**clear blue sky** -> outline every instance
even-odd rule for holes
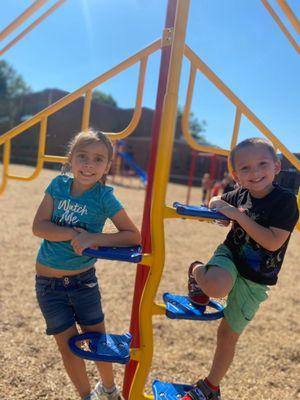
[[[300,153],[300,58],[259,0],[191,0],[186,42],[291,151]],[[44,21],[3,56],[23,77],[35,92],[49,87],[73,91],[141,49],[160,37],[164,24],[167,0],[67,0],[57,11]],[[207,120],[206,139],[228,149],[233,124],[234,111],[229,102],[202,77],[198,75],[192,110],[199,120]],[[133,68],[98,89],[113,95],[122,108],[130,108],[134,106],[137,68]],[[156,93],[159,55],[151,57],[148,67],[143,105],[154,108]],[[28,0],[8,0],[1,6],[0,31],[34,2]],[[188,64],[185,60],[183,66],[179,102],[183,105],[187,81]],[[256,129],[243,119],[240,138],[257,135]],[[288,0],[296,15],[300,16],[300,0]],[[50,0],[37,15],[39,15],[56,1]],[[280,12],[275,0],[269,2]],[[300,43],[299,35],[291,28],[294,35]],[[3,46],[13,37],[12,35],[4,41]]]

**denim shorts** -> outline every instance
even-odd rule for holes
[[[240,335],[259,309],[260,304],[268,298],[268,286],[256,283],[247,279],[240,275],[233,261],[233,255],[227,246],[221,243],[216,250],[213,256],[206,265],[207,269],[210,266],[217,266],[229,272],[233,280],[233,287],[229,294],[228,294],[226,306],[224,310],[224,317],[233,330]]]
[[[36,294],[38,302],[46,323],[46,334],[51,335],[55,335],[60,333],[73,326],[76,322],[81,325],[93,325],[102,322],[104,319],[101,303],[101,297],[97,279],[95,272],[95,268],[92,268],[87,271],[73,276],[67,276],[60,278],[50,278],[36,275]]]

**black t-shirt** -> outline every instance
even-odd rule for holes
[[[290,237],[290,235],[283,245],[275,251],[270,251],[266,249],[253,240],[241,226],[233,220],[232,227],[227,236],[224,243],[231,250],[233,254],[234,261],[239,272],[245,278],[260,284],[275,285],[277,280]],[[243,208],[248,216],[260,225],[268,228],[273,227],[292,232],[298,220],[299,215],[296,198],[292,193],[274,183],[274,188],[268,195],[263,198],[255,198],[251,196],[248,190],[242,187],[222,195],[222,199],[228,203],[238,208]]]

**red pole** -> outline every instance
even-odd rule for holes
[[[190,169],[189,173],[188,186],[186,202],[187,205],[189,205],[190,199],[191,191],[193,180],[195,174],[196,164],[196,159],[198,155],[198,154],[196,151],[192,150],[191,157]]]
[[[161,54],[161,59],[155,111],[152,119],[151,142],[151,146],[150,159],[148,169],[148,180],[145,199],[141,232],[142,234],[142,247],[144,253],[151,253],[150,220],[150,215],[153,181],[158,143],[161,121],[163,104],[166,91],[167,80],[170,61],[171,45],[162,47]],[[131,348],[140,348],[139,313],[139,306],[141,297],[149,271],[149,267],[141,264],[140,263],[137,267],[131,317],[130,332],[133,337]],[[123,395],[126,400],[128,399],[130,388],[138,363],[132,360],[126,365],[123,387]],[[177,0],[168,0],[167,12],[165,24],[165,29],[174,27],[177,3]]]

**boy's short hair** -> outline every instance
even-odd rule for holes
[[[267,149],[268,149],[274,161],[278,161],[278,157],[275,149],[271,142],[270,142],[263,138],[259,138],[255,137],[253,138],[249,138],[244,140],[239,143],[231,150],[230,155],[230,162],[233,169],[234,171],[235,165],[235,157],[238,151],[248,146],[255,146],[259,145],[263,146]]]

